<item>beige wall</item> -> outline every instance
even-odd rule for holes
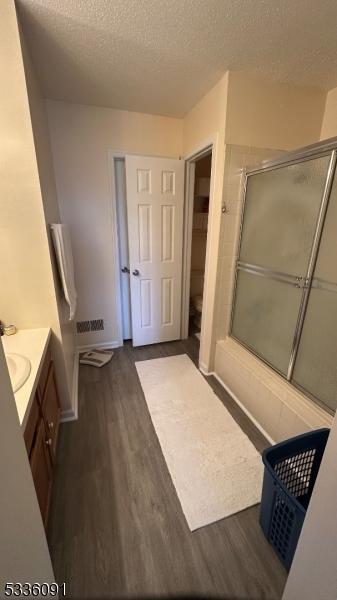
[[[1,83],[0,106],[0,145],[1,149],[0,180],[1,213],[0,226],[0,275],[2,283],[0,297],[0,318],[6,323],[13,323],[19,328],[29,328],[51,326],[56,336],[61,337],[60,328],[45,220],[39,175],[32,126],[18,26],[13,2],[7,0],[4,4],[11,12],[1,22],[0,79]],[[63,408],[69,408],[70,398],[66,381],[64,361],[59,352],[57,359],[57,372]],[[46,144],[41,145],[41,154],[45,166],[47,163]],[[48,174],[44,180],[45,196],[51,198],[50,188],[46,184]],[[37,137],[42,140],[41,132],[43,127],[42,121]],[[10,18],[12,22],[9,29],[6,20]],[[35,117],[40,108],[36,102]],[[47,170],[41,169],[45,174]]]
[[[183,123],[183,145],[185,157],[199,150],[207,143],[213,142],[212,159],[211,189],[210,194],[211,199],[209,213],[205,271],[205,278],[203,298],[202,333],[199,360],[201,368],[208,372],[212,365],[215,345],[215,295],[220,231],[225,151],[225,134],[228,86],[228,74],[226,73],[221,79],[200,101],[185,117]]]
[[[337,504],[337,463],[336,459],[337,447],[337,421],[335,417],[312,496],[284,593],[283,600],[336,600],[337,592],[337,554],[336,550],[337,530],[336,508]]]
[[[96,107],[48,101],[48,112],[58,196],[62,220],[70,226],[73,239],[75,271],[79,298],[77,320],[103,318],[105,323],[105,331],[78,335],[78,345],[116,342],[118,338],[116,296],[116,266],[115,259],[116,249],[112,223],[112,188],[111,184],[112,166],[111,150],[134,153],[173,157],[182,155],[182,120]]]
[[[0,298],[0,313],[3,320],[16,323],[20,327],[34,327],[48,323],[50,315],[50,306],[53,302],[53,287],[49,262],[47,238],[45,234],[44,219],[29,109],[18,31],[14,27],[8,32],[4,19],[1,23],[1,36],[0,71],[1,83],[0,106],[0,144],[1,149],[0,178],[1,211],[0,228],[1,291]]]
[[[52,339],[56,370],[58,377],[58,386],[64,399],[69,397],[72,403],[76,400],[72,398],[75,352],[75,345],[74,322],[69,322],[69,309],[65,301],[60,283],[48,225],[51,223],[60,222],[60,217],[52,158],[46,105],[21,31],[21,44],[23,56],[27,87],[35,148],[44,212],[46,229],[49,245],[49,253],[52,267],[54,287],[53,293],[56,298],[57,310],[53,325],[54,335]]]
[[[307,145],[319,140],[324,111],[325,93],[319,90],[291,85],[272,82],[241,72],[229,72],[226,126],[226,143],[256,147],[288,150]]]
[[[320,139],[323,140],[333,137],[337,136],[337,88],[333,88],[327,93],[326,100],[323,121],[320,135]]]
[[[0,477],[1,483],[0,506],[0,529],[1,533],[0,556],[0,589],[4,590],[4,582],[27,581],[53,582],[54,578],[45,535],[15,404],[1,342],[0,343]],[[1,261],[1,275],[0,312],[2,318],[5,307],[10,313],[10,306],[3,299],[3,288],[12,284],[20,294],[25,293],[25,274],[20,271],[25,268],[25,263],[20,262],[21,268],[12,257],[7,227],[3,227],[3,218],[6,226],[11,216],[16,220],[16,210],[19,206],[24,219],[30,214],[24,200],[36,197],[36,177],[34,167],[31,132],[29,128],[27,99],[23,93],[24,81],[14,4],[11,0],[2,0],[0,4],[0,77],[1,84],[0,105],[0,146],[1,150],[0,173],[0,191],[2,215],[0,219]],[[41,231],[37,228],[32,232],[41,237]],[[9,253],[4,257],[3,253],[4,249]],[[9,201],[13,198],[13,207]],[[13,277],[10,269],[14,270]]]
[[[228,77],[227,72],[220,80],[187,114],[183,120],[183,152],[185,157],[194,152],[205,142],[209,140],[210,136],[217,134],[223,138],[225,129],[227,99]]]

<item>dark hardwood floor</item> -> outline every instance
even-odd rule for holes
[[[101,369],[85,366],[80,366],[79,399],[79,421],[62,424],[48,535],[56,581],[66,583],[67,597],[78,599],[176,597],[270,600],[280,599],[286,580],[286,573],[263,535],[258,523],[259,507],[254,507],[191,533],[185,520],[153,427],[134,365],[135,361],[183,353],[187,353],[196,363],[198,355],[198,342],[195,338],[134,349],[130,343],[116,350],[111,363]],[[268,443],[214,378],[208,378],[209,383],[260,452]]]

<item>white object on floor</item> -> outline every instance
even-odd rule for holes
[[[63,288],[65,298],[70,310],[69,321],[73,320],[76,312],[77,296],[74,277],[73,257],[69,230],[67,226],[63,224],[50,224],[52,237],[56,255],[59,272]]]
[[[191,531],[238,512],[260,502],[262,485],[263,469],[261,457],[256,449],[238,425],[204,378],[186,354],[138,362],[135,363],[156,433],[182,508]]]
[[[201,331],[197,332],[194,334],[196,338],[200,341],[200,336],[201,332],[199,332]]]
[[[95,350],[89,351],[82,355],[81,356],[79,362],[86,365],[93,366],[100,368],[106,364],[110,361],[114,353],[111,351]]]

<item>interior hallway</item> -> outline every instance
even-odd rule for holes
[[[66,581],[67,598],[117,598],[191,595],[243,600],[275,600],[281,598],[287,574],[263,535],[258,523],[259,507],[255,506],[235,515],[191,533],[187,525],[156,436],[133,362],[186,352],[196,363],[198,355],[198,341],[192,337],[186,340],[133,349],[130,342],[117,349],[111,362],[100,370],[86,366],[80,366],[79,420],[61,426],[57,468],[49,526],[49,539],[56,579],[60,583]],[[208,382],[260,452],[269,444],[213,377]]]

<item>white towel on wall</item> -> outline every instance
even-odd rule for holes
[[[77,296],[74,277],[73,257],[71,243],[69,228],[63,224],[50,224],[52,237],[56,255],[59,272],[63,288],[65,300],[69,306],[70,311],[69,320],[73,320],[76,312]]]

